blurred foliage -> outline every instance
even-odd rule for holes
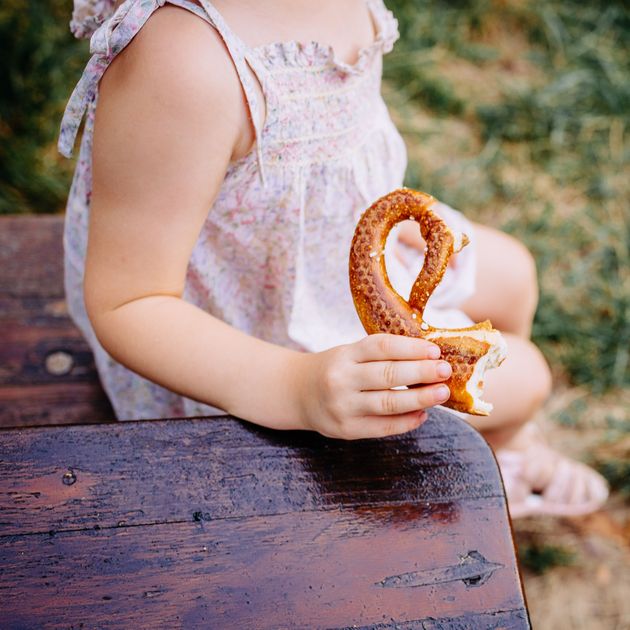
[[[558,566],[569,566],[575,563],[576,558],[573,552],[561,546],[542,543],[538,541],[526,543],[518,546],[518,557],[520,565],[538,575],[542,575],[551,569]]]
[[[618,491],[627,499],[630,499],[630,461],[627,459],[616,459],[609,458],[595,462],[600,473],[606,478],[610,485],[611,489]]]
[[[596,450],[592,462],[595,466],[608,481],[612,489],[618,491],[626,500],[630,502],[630,415],[626,413],[624,417],[618,418],[610,414],[606,420],[606,431],[604,435],[604,439]]]
[[[2,60],[0,64],[0,190],[0,213],[53,212],[62,211],[70,181],[72,164],[56,153],[55,141],[62,112],[73,85],[78,79],[88,54],[86,42],[77,42],[71,35],[68,28],[72,6],[70,0],[4,0],[0,5],[0,39],[2,43]]]
[[[626,2],[502,0],[388,0],[388,5],[398,17],[401,40],[385,62],[385,79],[393,86],[388,95],[396,122],[407,140],[411,160],[406,185],[424,189],[476,219],[512,233],[529,247],[536,257],[541,285],[541,297],[533,335],[555,367],[561,366],[574,383],[586,384],[596,393],[612,386],[626,387],[630,382],[630,214],[628,210],[630,174],[626,141],[630,100],[630,10]]]
[[[627,206],[630,180],[626,139],[630,96],[629,50],[630,11],[623,0],[549,0],[543,4],[532,0],[385,0],[398,18],[402,38],[385,60],[385,92],[395,120],[408,144],[410,163],[406,184],[428,191],[474,218],[508,231],[527,244],[536,256],[541,284],[541,299],[533,333],[555,368],[595,391],[630,383],[630,220]],[[55,212],[62,209],[73,164],[57,155],[55,141],[63,107],[88,55],[86,42],[75,42],[68,31],[71,0],[5,0],[0,7],[0,36],[3,42],[0,102],[0,212]]]

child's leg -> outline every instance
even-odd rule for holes
[[[468,316],[475,321],[490,319],[493,325],[504,333],[508,346],[508,357],[500,368],[488,372],[486,376],[485,398],[495,406],[489,418],[470,417],[470,423],[477,428],[494,448],[507,444],[541,407],[551,392],[551,377],[548,365],[539,350],[528,340],[538,299],[538,287],[534,259],[526,248],[514,238],[495,229],[475,224],[475,235],[477,246],[476,292],[462,307]]]
[[[526,248],[513,238],[487,227],[475,226],[478,248],[477,292],[462,308],[475,321],[490,319],[495,327],[503,331],[508,345],[508,357],[500,367],[486,374],[485,398],[495,406],[491,416],[484,418],[468,416],[470,423],[481,431],[496,452],[503,476],[512,517],[536,514],[576,515],[591,512],[601,507],[607,496],[606,483],[600,475],[586,466],[563,456],[547,445],[543,437],[529,421],[545,401],[551,390],[551,375],[544,357],[529,339],[538,296],[538,291],[534,261]]]
[[[495,327],[502,331],[529,338],[532,324],[538,300],[538,286],[534,259],[527,249],[516,239],[495,229],[475,224],[475,235],[477,246],[477,286],[475,294],[461,308],[475,321],[490,319]]]
[[[495,449],[509,443],[520,430],[524,424],[528,422],[544,403],[551,391],[551,375],[545,359],[533,343],[515,334],[504,333],[508,348],[508,357],[499,368],[488,371],[485,376],[484,399],[492,403],[494,407],[491,415],[487,417],[468,416],[468,421],[483,434],[485,438]]]

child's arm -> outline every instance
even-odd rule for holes
[[[451,373],[437,374],[442,362],[428,359],[435,346],[422,340],[380,335],[318,354],[299,353],[252,338],[182,300],[188,260],[208,211],[220,187],[230,160],[248,151],[253,139],[241,88],[224,46],[211,28],[182,10],[166,7],[156,12],[132,43],[111,66],[102,81],[96,118],[93,154],[93,191],[85,284],[86,309],[100,342],[115,359],[142,375],[174,391],[259,424],[277,428],[308,428],[335,437],[354,438],[401,433],[420,425],[424,408],[445,401],[449,391],[439,393],[439,384],[410,390],[390,391],[391,386],[444,381]]]

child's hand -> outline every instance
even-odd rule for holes
[[[304,423],[307,427],[329,437],[348,439],[373,438],[404,433],[418,427],[427,417],[425,409],[446,401],[449,397],[448,386],[439,383],[448,379],[452,373],[448,362],[436,360],[440,353],[438,346],[424,340],[396,335],[376,334],[352,344],[336,347],[326,351],[305,356],[306,369],[300,383]],[[392,390],[393,387],[414,385],[425,384],[425,386],[403,390]]]

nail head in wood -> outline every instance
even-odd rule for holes
[[[63,484],[68,486],[72,485],[76,482],[77,478],[73,470],[70,469],[62,476],[62,480]]]
[[[48,355],[45,360],[45,366],[48,373],[55,375],[64,375],[69,373],[74,366],[74,359],[70,354],[64,351],[55,351]]]

